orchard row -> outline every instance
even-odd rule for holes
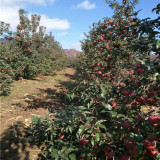
[[[53,73],[57,70],[60,69],[66,65],[66,57],[63,52],[62,48],[58,42],[54,38],[51,33],[49,34],[45,34],[45,27],[39,25],[40,20],[40,16],[36,15],[32,15],[30,20],[27,15],[27,13],[23,10],[19,10],[19,16],[20,22],[17,27],[17,31],[13,33],[9,31],[9,25],[1,21],[1,29],[0,33],[3,38],[0,44],[1,51],[0,66],[0,83],[1,81],[0,90],[0,95],[7,95],[10,91],[10,85],[14,80],[18,80],[23,78],[27,79],[31,79],[38,76],[43,79],[43,75]]]

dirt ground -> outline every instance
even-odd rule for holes
[[[31,80],[22,80],[14,82],[12,88],[10,96],[1,97],[0,104],[0,119],[1,117],[0,132],[1,146],[0,150],[1,160],[29,160],[44,159],[40,151],[40,148],[34,144],[31,144],[31,137],[27,133],[27,127],[30,125],[31,119],[34,115],[44,117],[47,113],[52,112],[58,112],[63,109],[64,109],[65,105],[62,98],[59,93],[60,90],[65,90],[65,87],[72,84],[74,81],[75,72],[72,68],[68,68],[62,70],[58,72],[53,76],[45,76],[44,79],[38,78]]]

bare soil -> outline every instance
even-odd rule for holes
[[[9,96],[1,97],[0,110],[1,125],[0,135],[1,142],[0,153],[1,160],[29,160],[44,159],[38,146],[30,143],[31,141],[31,137],[27,133],[28,126],[30,125],[31,119],[34,115],[44,117],[47,113],[52,112],[59,112],[65,108],[65,104],[63,103],[63,99],[60,95],[60,91],[65,90],[66,86],[71,85],[74,81],[75,72],[72,68],[68,68],[62,70],[58,72],[53,76],[45,76],[44,79],[38,78],[31,80],[23,80],[17,81],[13,83],[11,94]]]

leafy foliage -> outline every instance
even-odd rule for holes
[[[9,86],[12,80],[18,80],[22,78],[31,79],[37,76],[43,79],[43,75],[51,74],[60,69],[66,66],[66,57],[63,52],[62,48],[58,42],[54,38],[51,33],[49,35],[45,33],[45,27],[39,26],[40,20],[40,16],[35,14],[36,15],[31,15],[31,20],[29,19],[26,11],[19,9],[19,16],[20,22],[15,33],[9,32],[9,24],[5,24],[4,22],[1,22],[0,34],[3,36],[2,41],[0,44],[1,52],[1,59],[2,63],[0,65],[0,70],[4,70],[3,75],[1,79],[2,84],[1,87],[1,94],[4,95],[9,92]]]
[[[47,159],[97,159],[118,159],[122,160],[139,159],[151,160],[160,158],[159,150],[160,146],[160,119],[159,115],[160,93],[160,87],[159,36],[158,26],[159,22],[159,18],[153,20],[147,19],[141,20],[136,17],[138,13],[134,13],[133,10],[138,1],[123,0],[122,5],[115,1],[107,1],[114,10],[116,14],[111,18],[104,18],[104,21],[93,24],[93,27],[87,36],[87,39],[82,42],[82,47],[84,52],[79,59],[77,66],[77,70],[79,74],[77,85],[67,94],[68,101],[70,101],[71,107],[55,116],[50,114],[51,118],[43,119],[40,125],[34,119],[32,126],[35,132],[40,129],[37,134],[37,138],[44,144],[44,153]],[[151,54],[158,55],[154,63],[150,61]],[[154,110],[146,111],[147,107],[151,108],[154,107]]]

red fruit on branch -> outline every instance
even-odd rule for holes
[[[123,83],[118,84],[121,86],[122,86],[125,84]]]
[[[84,145],[88,144],[88,140],[85,138],[84,137],[83,139],[79,140],[78,144],[79,142],[79,145]]]
[[[145,103],[146,100],[147,99],[141,96],[138,100],[139,103]]]
[[[115,26],[118,26],[118,23],[116,23]]]
[[[104,41],[104,38],[100,38],[101,41]]]
[[[149,104],[153,104],[157,102],[157,99],[149,98],[145,100],[147,101],[146,102]]]
[[[159,151],[156,149],[152,150],[146,150],[146,154],[151,157],[155,157],[154,158],[159,154]]]
[[[120,155],[120,160],[130,160],[130,157],[126,155]]]
[[[1,73],[4,73],[4,71],[5,70],[1,69]]]
[[[81,154],[79,157],[79,160],[84,160],[84,158]]]
[[[124,91],[124,95],[128,96],[131,92],[132,91],[126,90]]]
[[[129,141],[125,140],[124,143],[125,146],[130,149],[134,147],[135,145],[135,141]]]
[[[117,106],[117,102],[112,102],[114,103],[111,103],[112,108],[113,108]]]
[[[19,36],[15,36],[16,39],[20,39],[20,37]]]
[[[129,152],[133,157],[137,157],[138,155],[138,148],[139,147],[135,146],[129,150]]]
[[[8,40],[12,40],[13,38],[14,37],[9,37]]]
[[[97,73],[100,75],[103,73],[100,71]]]
[[[136,96],[136,94],[134,93],[132,93],[131,96]]]
[[[152,97],[156,94],[155,91],[150,91],[152,92],[148,92],[147,95],[148,97]]]
[[[125,129],[130,127],[131,126],[131,122],[127,121],[126,121],[122,123],[123,128]]]
[[[112,24],[113,24],[113,21],[111,20],[108,21]]]
[[[59,135],[58,137],[59,139],[63,139],[64,137],[63,133],[62,135]]]
[[[136,72],[139,76],[144,70],[145,69],[139,68],[136,70]]]
[[[137,126],[138,127],[135,127],[133,128],[133,132],[137,134],[141,131],[141,128]]]
[[[96,130],[100,128],[97,126],[94,127],[95,131]]]
[[[152,135],[153,140],[158,141],[160,140],[159,136],[154,133]]]
[[[141,120],[142,118],[143,117],[139,114],[135,115],[135,117],[136,120]]]
[[[108,24],[106,24],[105,27],[106,29],[108,26]]]
[[[145,139],[143,142],[145,149],[150,150],[157,148],[156,147],[156,141],[152,141],[149,139]]]
[[[112,151],[106,154],[106,158],[114,158],[115,156],[115,151]]]
[[[149,115],[148,120],[151,124],[158,124],[160,122],[160,118],[157,116],[150,116]]]
[[[104,47],[107,49],[110,47],[108,46]]]
[[[111,146],[110,145],[103,149],[104,152],[106,153],[110,150],[108,149],[111,149]]]

